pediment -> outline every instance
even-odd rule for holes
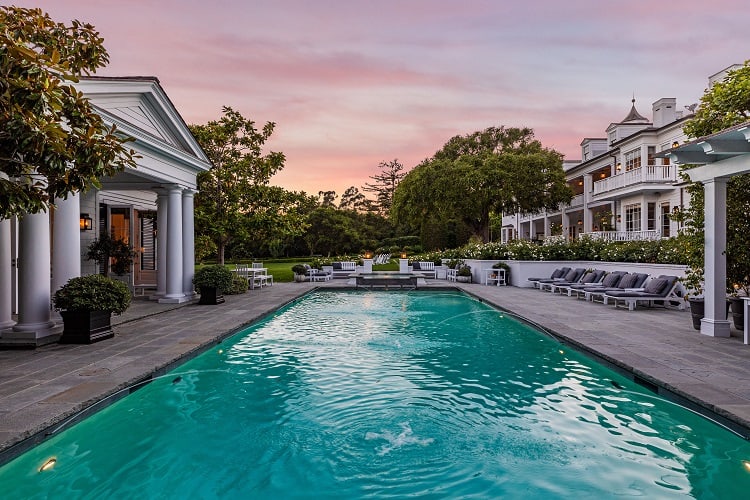
[[[133,128],[149,136],[173,147],[189,153],[194,152],[182,137],[181,133],[170,120],[165,119],[165,117],[150,99],[148,94],[131,94],[129,95],[92,97],[91,101],[96,107],[98,111],[108,114],[120,129]]]

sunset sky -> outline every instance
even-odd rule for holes
[[[639,113],[651,118],[651,103],[662,97],[677,97],[678,110],[700,99],[710,74],[750,58],[750,8],[745,0],[661,1],[560,0],[515,2],[495,0],[378,0],[40,0],[12,2],[23,7],[40,7],[61,23],[76,19],[94,24],[104,37],[111,64],[97,74],[107,76],[155,75],[187,123],[203,123],[220,117],[223,104],[231,106],[261,126],[268,120],[277,124],[268,148],[286,153],[286,166],[271,183],[312,194],[333,188],[339,195],[350,185],[361,187],[382,161],[399,160],[409,169],[439,149],[450,137],[498,125],[531,127],[544,145],[564,153],[568,159],[580,159],[580,143],[583,137],[603,137],[606,126],[625,117],[634,95]]]

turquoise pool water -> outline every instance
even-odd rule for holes
[[[60,432],[40,446],[0,468],[1,498],[358,498],[365,497],[476,498],[645,497],[745,498],[750,488],[750,443],[701,417],[665,401],[520,322],[460,293],[408,292],[319,292],[291,305],[82,422]],[[57,460],[52,468],[40,472],[40,468],[51,456]]]

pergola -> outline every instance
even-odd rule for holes
[[[705,195],[705,220],[704,225],[705,239],[704,286],[705,315],[701,323],[701,333],[708,336],[723,337],[730,337],[730,326],[726,318],[726,223],[727,183],[732,177],[750,172],[750,122],[746,122],[705,137],[700,138],[673,149],[669,153],[670,158],[677,163],[699,165],[685,171],[692,181],[703,183]],[[744,342],[748,345],[750,299],[745,297],[744,306],[745,313]],[[750,238],[747,244],[750,252]]]

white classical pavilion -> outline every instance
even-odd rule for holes
[[[701,333],[709,336],[730,337],[730,326],[726,318],[726,229],[727,183],[731,177],[750,172],[750,122],[746,122],[711,135],[695,140],[674,149],[670,152],[670,157],[678,163],[700,165],[685,171],[693,182],[700,182],[704,185],[705,199],[704,225],[705,233],[705,256],[704,277],[705,315],[701,323]],[[746,325],[745,330],[745,343],[748,343],[748,329]],[[746,321],[747,317],[748,301],[745,301]],[[750,239],[748,239],[748,251],[750,251]]]
[[[100,179],[102,188],[56,200],[50,212],[28,215],[10,220],[0,220],[0,346],[33,347],[58,340],[61,327],[51,305],[51,295],[71,278],[107,270],[84,258],[88,245],[104,231],[124,240],[137,252],[129,274],[122,277],[133,290],[156,289],[151,299],[172,303],[188,301],[193,297],[194,241],[193,199],[197,174],[210,168],[209,161],[155,77],[93,77],[83,79],[75,86],[88,98],[107,124],[115,124],[120,132],[136,140],[127,144],[139,155],[136,169],[128,169],[113,177]]]

